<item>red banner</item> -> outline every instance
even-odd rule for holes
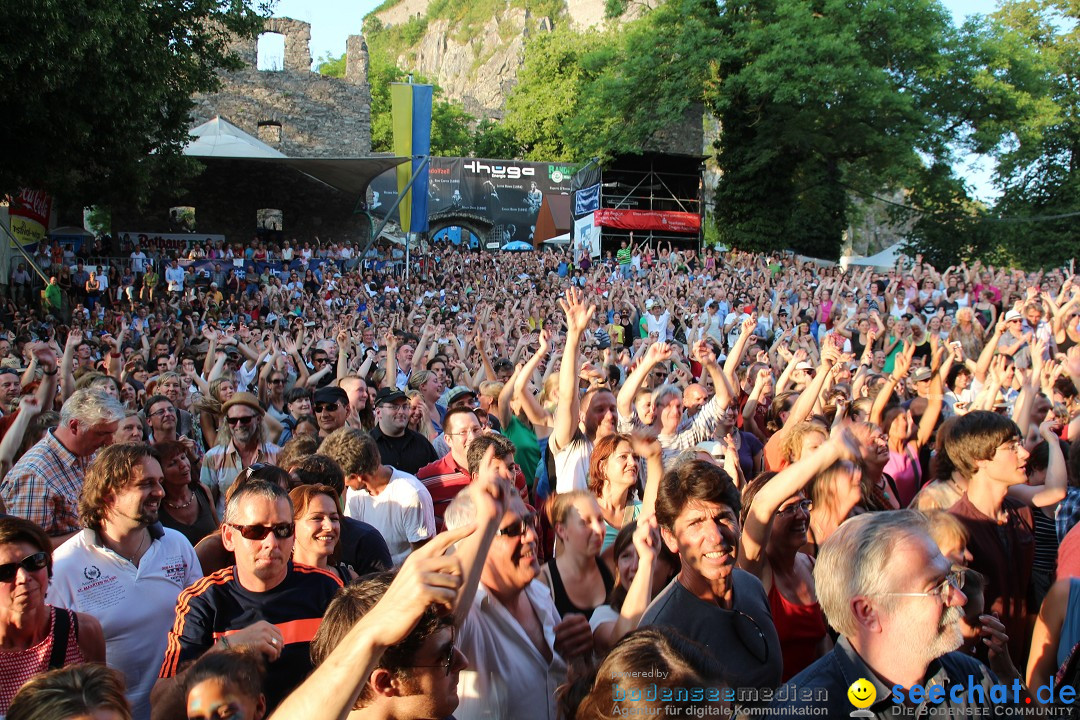
[[[50,219],[52,198],[47,192],[22,188],[18,196],[10,199],[9,210],[11,232],[22,246],[31,246],[44,240]]]
[[[594,212],[594,222],[596,226],[635,230],[650,230],[686,233],[699,233],[701,224],[700,216],[693,213],[673,211],[651,211],[645,210],[600,208]]]

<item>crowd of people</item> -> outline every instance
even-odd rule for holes
[[[396,254],[327,242],[208,244],[182,252],[137,246],[111,274],[54,251],[40,254],[52,278],[39,303],[13,284],[0,352],[0,717],[227,718],[611,718],[634,714],[786,714],[815,704],[827,717],[921,715],[943,706],[974,714],[1005,703],[1064,713],[1080,675],[1080,277],[1069,266],[1034,273],[973,263],[938,270],[917,257],[890,270],[844,269],[789,256],[660,247],[631,240],[599,259],[568,249],[496,255],[436,244],[405,269]],[[865,704],[847,691],[858,677],[866,683]]]

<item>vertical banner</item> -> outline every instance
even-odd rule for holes
[[[433,89],[432,85],[421,85],[393,83],[391,87],[393,142],[394,154],[412,158],[412,163],[399,165],[396,170],[398,193],[404,192],[409,180],[423,161],[416,156],[430,156],[430,142]],[[399,207],[400,226],[404,232],[427,232],[428,170],[426,166],[418,175],[412,189],[407,192]]]
[[[24,247],[37,245],[45,239],[51,213],[51,196],[46,192],[23,188],[16,197],[10,200],[9,211],[10,231],[15,237],[18,243]],[[13,248],[15,241],[10,241]]]
[[[576,218],[573,222],[573,243],[575,247],[583,248],[587,246],[590,250],[590,256],[597,259],[601,255],[600,244],[601,228],[594,225],[594,215],[590,214],[580,218]]]

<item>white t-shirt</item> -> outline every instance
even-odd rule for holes
[[[429,491],[415,476],[391,467],[391,479],[380,494],[372,496],[365,490],[347,490],[345,516],[368,523],[380,532],[387,544],[394,564],[399,565],[412,552],[411,543],[431,539],[435,534],[435,522],[432,499]]]
[[[147,257],[145,253],[140,250],[130,254],[132,271],[136,273],[141,273],[145,272]]]
[[[556,493],[563,493],[579,490],[588,491],[589,466],[593,449],[593,443],[586,438],[584,434],[579,431],[570,444],[554,455],[554,459],[556,471]]]
[[[666,342],[668,338],[667,332],[670,319],[670,311],[666,311],[658,317],[654,316],[652,312],[647,312],[645,315],[649,334],[656,332],[658,335],[656,342]]]
[[[95,531],[86,529],[65,541],[53,554],[53,574],[46,600],[49,604],[92,615],[100,621],[104,632],[108,665],[124,673],[128,698],[132,705],[134,719],[150,720],[150,693],[156,680],[165,652],[168,633],[174,622],[176,601],[182,590],[203,577],[201,565],[189,541],[177,530],[156,526],[151,528],[152,541],[137,567],[118,554],[100,544]]]

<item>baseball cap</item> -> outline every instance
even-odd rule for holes
[[[396,403],[403,400],[407,400],[407,396],[401,391],[396,388],[384,388],[379,389],[375,398],[375,405],[377,406],[388,403]]]
[[[348,403],[348,395],[344,390],[336,386],[326,386],[317,389],[313,394],[312,399],[312,403]]]
[[[466,386],[454,386],[448,394],[447,399],[448,406],[449,405],[466,396],[477,397],[476,392]]]

